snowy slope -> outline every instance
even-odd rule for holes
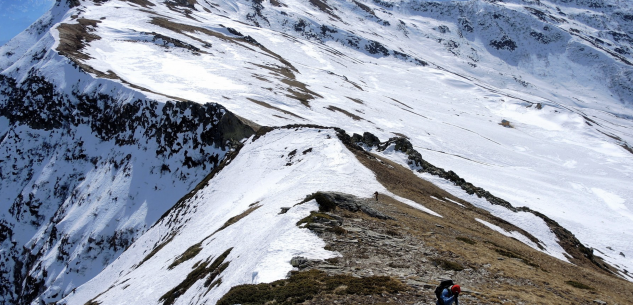
[[[289,262],[294,256],[303,256],[310,259],[323,259],[335,257],[336,253],[324,250],[325,242],[307,229],[296,226],[296,222],[318,209],[315,199],[299,205],[306,196],[318,191],[338,191],[362,197],[376,191],[398,198],[376,181],[373,173],[362,165],[338,139],[335,131],[302,128],[297,130],[275,130],[254,141],[249,140],[239,154],[203,188],[184,204],[178,212],[173,211],[150,230],[127,251],[95,278],[62,301],[65,304],[83,304],[91,299],[102,304],[118,304],[122,301],[138,304],[154,304],[186,278],[200,262],[210,263],[228,249],[233,249],[224,261],[230,264],[215,279],[221,279],[221,284],[216,287],[205,285],[205,281],[198,281],[180,293],[174,304],[204,303],[213,304],[236,284],[268,282],[283,278],[293,269]],[[169,267],[185,250],[198,243],[202,248],[196,256],[170,269]],[[237,222],[216,233],[227,221],[253,207],[259,207]],[[145,261],[146,257],[159,243],[169,240],[159,251]],[[126,284],[143,293],[132,295],[125,290]],[[171,240],[168,232],[174,232],[176,227],[178,233]],[[280,213],[282,207],[293,207],[286,213]]]
[[[449,170],[517,206],[526,206],[553,218],[619,270],[633,270],[633,189],[630,183],[633,171],[632,94],[633,11],[630,4],[619,1],[352,1],[111,1],[62,1],[31,28],[0,48],[2,87],[0,127],[2,157],[2,226],[11,228],[10,238],[3,238],[2,257],[26,257],[25,244],[37,258],[21,270],[22,278],[12,279],[12,272],[4,272],[6,279],[27,285],[14,291],[3,285],[3,298],[29,300],[44,292],[46,300],[57,300],[97,274],[156,221],[158,217],[201,180],[224,155],[220,133],[212,133],[213,141],[203,141],[205,124],[196,118],[178,125],[201,105],[219,119],[225,109],[260,125],[275,126],[297,123],[341,127],[350,133],[370,131],[384,140],[396,134],[406,135],[428,162]],[[231,217],[244,211],[251,202],[243,202],[226,213],[204,212],[205,217]],[[543,232],[521,217],[510,221],[536,235]],[[132,248],[144,252],[159,239],[153,230],[141,237],[149,245]],[[483,202],[478,205],[505,219],[513,217],[501,208]],[[138,261],[120,260],[106,269],[113,273]],[[108,251],[93,250],[92,243],[114,240]],[[76,297],[93,298],[98,288],[84,288]],[[102,275],[93,287],[118,279]],[[2,263],[3,271],[16,269],[14,262]],[[168,251],[162,262],[181,254],[177,251]],[[130,116],[135,118],[127,128],[118,129]],[[227,249],[215,249],[204,257],[216,256]],[[552,256],[565,257],[550,245]],[[200,139],[202,152],[194,142],[183,139]],[[505,118],[514,128],[498,125]],[[266,211],[263,205],[248,217]],[[243,277],[231,283],[248,282]]]

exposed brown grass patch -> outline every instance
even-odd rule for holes
[[[309,2],[320,10],[328,14],[334,18],[338,20],[341,20],[341,18],[335,14],[334,13],[334,9],[328,5],[326,0],[309,0]]]
[[[174,268],[180,264],[188,260],[193,258],[202,250],[201,243],[201,242],[190,247],[182,254],[177,257],[174,261],[168,268],[170,270]]]
[[[397,103],[398,103],[410,109],[414,109],[413,108],[404,103],[400,102],[400,101],[390,97],[387,97],[390,99]]]
[[[139,5],[143,7],[148,8],[156,5],[153,4],[153,3],[147,0],[123,0],[125,1]]]
[[[473,245],[477,243],[473,240],[465,237],[463,237],[459,236],[461,237],[456,237],[456,239],[471,245]]]
[[[334,220],[334,218],[326,214],[313,211],[308,216],[298,221],[296,224],[298,226],[305,225],[303,224],[308,225],[312,223],[317,222],[321,219],[330,220]]]
[[[351,100],[356,103],[360,104],[364,104],[364,103],[361,99],[349,97],[345,97]]]
[[[408,288],[399,281],[390,277],[378,276],[359,278],[343,275],[328,276],[324,271],[314,270],[299,272],[292,272],[290,278],[269,283],[264,283],[256,285],[241,285],[234,287],[218,301],[218,305],[247,304],[273,304],[286,305],[302,303],[310,300],[319,295],[376,295],[397,293]]]
[[[231,225],[236,223],[240,220],[247,216],[254,211],[258,209],[262,205],[253,205],[243,212],[227,220],[224,225],[215,231],[212,235],[218,232],[223,230]]]
[[[435,259],[434,262],[440,267],[445,270],[456,271],[460,271],[464,270],[464,268],[461,264],[454,262],[442,259]]]
[[[344,114],[356,121],[359,121],[364,119],[360,117],[343,109],[331,105],[326,108],[327,109],[334,112],[339,112]]]
[[[288,86],[287,92],[286,96],[297,100],[306,107],[310,107],[309,101],[316,98],[316,97],[323,98],[321,95],[307,88],[307,85],[297,80],[295,75],[292,69],[288,67],[273,65],[263,65],[252,63],[254,65],[258,67],[269,71],[269,74],[277,78],[282,83]]]
[[[161,302],[166,305],[170,305],[174,303],[177,298],[183,294],[198,281],[205,279],[204,287],[209,288],[213,282],[228,266],[230,262],[224,262],[227,256],[229,255],[233,248],[230,248],[220,255],[209,265],[210,259],[208,259],[204,262],[199,263],[187,276],[182,282],[172,289],[164,294],[159,300]]]
[[[142,264],[150,259],[157,253],[165,246],[171,242],[174,239],[175,235],[176,234],[172,234],[170,237],[163,242],[161,243],[157,246],[147,255],[144,258],[136,267],[137,268],[141,266]]]
[[[74,60],[75,61],[92,59],[90,56],[82,52],[83,49],[89,42],[101,39],[102,38],[93,33],[98,23],[102,21],[82,18],[78,18],[76,24],[61,23],[58,27],[60,42],[56,50],[62,55]]]
[[[498,124],[504,127],[510,128],[514,128],[514,126],[508,121],[504,119],[505,120],[503,120]]]
[[[364,4],[357,1],[353,0],[353,3],[366,12],[374,16],[376,16],[374,10],[372,9],[368,6]]]
[[[592,290],[593,290],[593,288],[587,285],[576,281],[573,281],[569,280],[571,281],[566,281],[565,283],[571,286],[579,289]]]
[[[282,113],[301,119],[305,119],[304,118],[293,113],[279,108],[273,106],[265,102],[250,98],[247,98],[247,100],[264,107],[266,108],[273,109]]]

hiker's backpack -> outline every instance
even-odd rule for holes
[[[442,280],[439,286],[437,288],[436,286],[435,293],[436,297],[440,305],[444,305],[444,303],[441,297],[443,290],[455,284],[454,283],[452,280],[448,279],[449,280]]]

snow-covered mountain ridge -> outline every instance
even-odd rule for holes
[[[158,233],[147,230],[185,194],[221,188],[208,175],[240,141],[249,137],[260,126],[315,124],[341,128],[349,133],[369,131],[385,139],[404,134],[415,149],[423,154],[427,166],[413,165],[410,169],[430,172],[431,164],[453,171],[482,190],[470,187],[457,191],[502,199],[506,207],[483,202],[478,206],[538,237],[522,239],[547,253],[566,261],[572,254],[542,219],[551,220],[572,235],[581,249],[593,248],[609,264],[604,267],[630,280],[632,243],[631,181],[633,135],[631,131],[633,14],[629,3],[602,1],[269,1],[140,1],[61,1],[37,23],[1,48],[0,113],[2,196],[2,295],[6,303],[59,300],[109,266],[109,281],[117,268],[138,263],[133,257],[113,268],[112,261],[147,233],[140,254],[160,239],[199,232],[171,226]],[[238,204],[227,213],[211,210],[183,215],[174,208],[165,216],[182,224],[203,217],[232,217],[248,208]],[[248,282],[243,274],[224,284],[206,300],[216,300],[233,285]],[[374,181],[361,191],[343,188],[339,191],[365,197],[381,187]],[[447,176],[438,179],[419,174],[449,189],[460,182]],[[507,206],[543,214],[545,219],[508,211]],[[211,258],[233,246],[232,255],[242,255],[235,245],[224,243],[220,253],[202,253]],[[285,277],[289,264],[270,277],[259,281],[269,281]],[[410,167],[403,155],[384,153],[386,157]],[[306,190],[294,195],[293,202],[311,193]],[[500,127],[501,119],[507,119],[514,128]],[[332,191],[322,184],[312,191]],[[277,264],[287,257],[266,258]],[[269,210],[257,207],[254,216]],[[262,262],[253,257],[252,269]]]

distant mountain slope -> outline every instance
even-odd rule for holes
[[[519,208],[524,206],[550,218],[605,260],[616,276],[630,280],[633,267],[633,189],[630,183],[633,172],[633,8],[629,2],[589,0],[565,1],[391,1],[277,0],[169,1],[135,0],[88,1],[58,1],[49,13],[0,49],[0,229],[1,301],[10,304],[60,300],[80,285],[102,274],[76,297],[85,301],[104,291],[94,287],[119,280],[114,274],[140,261],[134,254],[112,264],[123,253],[143,253],[184,232],[178,225],[148,231],[165,212],[207,184],[197,185],[232,151],[261,127],[310,124],[340,128],[350,133],[368,131],[383,139],[402,135],[429,161]],[[563,260],[570,258],[547,230],[544,221],[512,214],[506,207],[484,203],[477,206],[541,239],[547,253]],[[226,211],[195,212],[201,223],[210,217],[220,222],[248,209],[240,203]],[[249,282],[243,270],[219,290],[213,290],[205,300],[218,300],[232,285]],[[322,178],[305,175],[296,181],[279,181],[273,189],[308,184]],[[340,185],[341,191],[364,197],[380,186],[367,177],[370,187],[355,192],[349,185]],[[181,254],[171,250],[161,254],[162,264]],[[137,271],[136,285],[156,284]],[[274,265],[285,271],[260,280],[279,280],[290,267]],[[272,197],[284,203],[309,194],[304,190],[292,198]],[[226,244],[205,254],[215,257],[230,247]],[[446,180],[421,175],[449,189]],[[263,264],[263,255],[247,263],[252,267]],[[138,298],[153,303],[158,296],[152,294]],[[171,211],[170,217],[184,221],[183,215]],[[314,251],[313,243],[295,252]],[[251,215],[273,210],[262,206]],[[159,280],[180,281],[165,274]],[[388,154],[403,165],[408,161]],[[322,161],[326,170],[335,163]],[[273,142],[266,150],[279,150]],[[156,269],[164,265],[148,260]],[[272,227],[256,228],[267,233]]]

